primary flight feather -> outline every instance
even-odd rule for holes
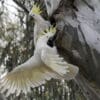
[[[53,35],[52,33],[48,31],[46,34],[38,38],[37,43],[34,54],[29,60],[13,69],[13,70],[6,75],[2,78],[0,80],[0,92],[4,92],[7,91],[7,94],[5,95],[9,96],[11,94],[16,93],[18,95],[22,92],[26,93],[29,92],[31,87],[37,87],[46,82],[46,80],[50,80],[52,78],[56,79],[60,79],[64,78],[68,80],[73,79],[76,75],[78,72],[78,67],[75,66],[68,63],[61,57],[59,55],[55,46],[51,47],[48,45],[47,44],[48,39]]]

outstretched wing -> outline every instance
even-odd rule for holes
[[[48,47],[43,48],[41,52],[42,52],[41,55],[41,57],[44,63],[50,68],[54,71],[68,80],[73,79],[76,75],[77,74],[79,69],[77,69],[79,68],[71,64],[69,64],[65,61],[64,60],[62,57],[61,58],[57,52],[57,51],[56,47],[50,48],[52,47],[46,46]]]
[[[45,83],[46,80],[51,80],[49,79],[58,77],[57,74],[56,74],[51,70],[47,67],[42,65],[38,66],[34,66],[34,63],[32,61],[33,58],[30,58],[27,62],[17,67],[12,71],[10,72],[5,76],[1,79],[0,80],[0,92],[4,92],[3,93],[7,91],[7,96],[9,96],[9,94],[12,94],[16,92],[16,95],[19,95],[22,90],[25,93],[29,92],[31,87],[33,87],[33,88],[38,86],[44,83]],[[29,65],[30,64],[32,65]]]

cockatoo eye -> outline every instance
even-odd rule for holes
[[[32,14],[33,18],[35,15],[33,12]]]

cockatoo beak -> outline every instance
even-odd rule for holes
[[[57,39],[57,34],[56,32],[53,36],[48,39],[47,44],[51,47],[53,47],[55,43],[56,37]]]

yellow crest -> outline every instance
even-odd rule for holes
[[[54,34],[56,33],[56,27],[51,26],[51,27],[40,33],[39,36],[40,37],[47,34],[47,33]]]
[[[55,34],[56,32],[56,27],[54,27],[52,26],[39,34],[44,35],[48,33]]]
[[[56,27],[51,26],[48,30],[47,28],[45,33],[49,33],[47,32],[54,34],[56,33]]]
[[[34,13],[40,15],[42,12],[40,8],[40,5],[38,4],[33,4],[32,11],[31,9],[32,13]]]

